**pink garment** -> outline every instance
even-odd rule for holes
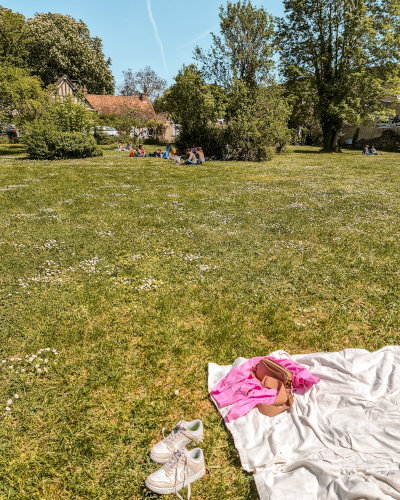
[[[246,414],[257,405],[261,403],[269,405],[274,403],[278,392],[274,389],[269,389],[262,386],[260,381],[251,374],[251,368],[257,365],[259,361],[267,357],[263,356],[250,359],[238,367],[231,370],[226,377],[222,379],[210,393],[214,400],[222,407],[234,405],[225,417],[225,422],[230,422]],[[319,382],[319,378],[314,376],[303,366],[289,359],[278,359],[268,356],[267,358],[272,360],[280,364],[291,371],[293,375],[293,392],[302,395],[311,387]]]

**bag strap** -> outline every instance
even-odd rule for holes
[[[292,397],[288,397],[285,386],[281,381],[274,378],[266,376],[261,383],[264,387],[277,390],[278,392],[275,402],[271,405],[261,403],[257,405],[258,410],[264,415],[271,417],[275,416],[291,408],[293,401]]]

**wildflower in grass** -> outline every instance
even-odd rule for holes
[[[38,364],[36,364],[35,367],[38,368],[41,366]]]
[[[199,259],[199,256],[198,256],[191,254],[186,254],[183,258],[184,260],[189,261],[194,261]]]
[[[179,390],[175,390],[174,393],[175,395],[179,395]]]
[[[11,365],[7,368],[12,369],[13,369],[13,366]]]
[[[4,409],[8,412],[12,411],[11,410],[11,408],[7,407]]]
[[[10,400],[7,400],[7,404],[10,405],[12,404],[12,399],[8,399]]]

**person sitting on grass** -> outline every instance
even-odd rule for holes
[[[171,145],[168,143],[165,151],[163,157],[165,158],[169,158],[170,153],[172,149]]]
[[[197,153],[198,149],[194,144],[191,149],[191,152],[195,154]]]
[[[174,165],[180,165],[181,163],[181,156],[179,155],[175,155],[174,157],[175,161],[171,164]]]
[[[186,159],[185,164],[188,165],[194,165],[197,163],[197,159],[194,153],[188,148],[186,151]]]
[[[367,155],[369,154],[369,145],[365,145],[365,147],[363,149],[362,154]]]
[[[371,155],[378,155],[378,154],[374,146],[373,145],[369,153]]]
[[[133,151],[133,148],[131,143],[129,142],[128,142],[125,147],[125,150],[128,151]]]
[[[157,157],[161,158],[162,154],[161,149],[158,149],[158,150],[154,152],[153,156],[156,157]]]
[[[124,147],[123,148],[123,143],[121,142],[117,144],[119,145],[118,146],[116,151],[126,151]]]
[[[140,144],[137,150],[138,155],[136,156],[141,157],[146,157],[146,154],[142,144]]]
[[[203,164],[205,162],[205,158],[204,153],[201,147],[199,147],[198,146],[196,155],[197,159],[197,163],[199,164]]]

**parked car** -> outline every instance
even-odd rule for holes
[[[4,123],[0,123],[0,135],[4,136],[8,136],[9,140],[10,139],[20,138],[21,136],[20,132],[19,132],[14,124]]]
[[[115,128],[106,126],[98,126],[97,125],[96,130],[109,136],[118,136],[120,135],[118,131]],[[94,133],[94,130],[91,132]]]

